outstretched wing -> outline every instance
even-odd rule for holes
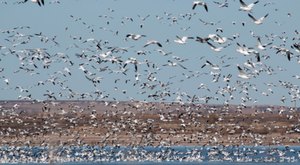
[[[240,4],[243,6],[247,6],[247,4],[246,4],[241,0],[240,0]]]
[[[206,3],[205,2],[204,7],[206,11],[207,12],[208,12],[208,8]]]
[[[253,17],[249,12],[248,15],[253,21],[257,21],[257,19]]]

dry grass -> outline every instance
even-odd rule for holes
[[[142,105],[136,106],[135,103],[121,103],[116,106],[104,106],[104,103],[86,102],[61,102],[55,105],[48,103],[40,103],[30,104],[27,102],[17,102],[20,106],[16,109],[12,109],[12,103],[2,103],[2,114],[0,117],[1,122],[0,129],[1,133],[0,140],[0,145],[44,145],[48,144],[53,145],[65,144],[74,145],[90,144],[95,145],[299,145],[300,142],[299,133],[293,131],[295,127],[299,122],[299,113],[296,111],[288,111],[284,114],[280,114],[276,112],[265,112],[261,111],[256,113],[254,108],[251,114],[249,108],[245,113],[237,112],[232,109],[226,113],[222,110],[217,110],[213,112],[207,112],[208,107],[192,106],[187,112],[183,106],[173,104],[169,105],[160,104],[156,103],[152,105]],[[162,120],[161,115],[165,116]]]

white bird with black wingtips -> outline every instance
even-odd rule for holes
[[[250,79],[250,75],[248,74],[237,64],[237,67],[239,72],[238,77],[242,78],[243,79]]]
[[[257,4],[259,1],[258,0],[254,2],[247,5],[244,1],[240,0],[239,0],[241,5],[240,8],[240,10],[245,11],[246,11],[250,12],[256,3]]]
[[[194,37],[189,37],[185,36],[181,37],[177,36],[176,35],[177,39],[173,41],[176,43],[181,44],[186,44],[188,39],[194,39]]]
[[[257,48],[261,50],[266,50],[266,48],[267,46],[272,44],[273,43],[264,44],[263,45],[259,36],[257,39]]]
[[[126,39],[129,38],[134,40],[138,40],[143,37],[146,37],[146,35],[134,34],[127,34],[126,37]]]
[[[31,2],[36,3],[38,3],[39,7],[40,6],[44,5],[44,0],[31,0]],[[24,3],[28,1],[29,0],[24,0]]]
[[[143,46],[146,47],[152,44],[156,44],[157,46],[162,47],[162,44],[159,42],[155,40],[151,40],[149,41]]]
[[[192,9],[194,10],[196,7],[197,6],[199,5],[204,7],[206,11],[207,12],[208,12],[208,8],[206,3],[202,1],[195,1],[194,0],[193,5]]]
[[[264,20],[269,14],[264,15],[266,16],[261,17],[258,19],[257,19],[249,13],[248,12],[248,16],[252,19],[254,23],[258,25],[262,24]]]

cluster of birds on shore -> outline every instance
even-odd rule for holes
[[[300,143],[299,111],[280,106],[274,107],[262,106],[240,111],[234,106],[225,108],[221,105],[214,106],[171,103],[125,102],[91,101],[45,101],[33,104],[29,101],[0,101],[0,119],[1,123],[0,130],[0,163],[36,163],[93,162],[126,162],[137,161],[166,162],[170,161],[181,162],[223,161],[230,162],[299,162],[300,148],[283,147],[283,145],[296,145]],[[201,149],[192,147],[183,147],[185,151],[177,148],[169,149],[177,145],[182,146],[187,145],[200,146]],[[286,136],[274,136],[274,134],[284,135]]]
[[[63,28],[65,34],[69,35],[66,40],[73,41],[66,46],[65,41],[60,41],[61,36],[52,36],[42,29],[38,32],[31,32],[32,26],[20,26],[9,29],[1,29],[0,55],[0,62],[10,60],[19,61],[19,66],[13,66],[13,75],[27,75],[23,78],[32,81],[28,84],[18,82],[10,73],[11,67],[1,64],[0,69],[1,91],[18,93],[16,99],[25,100],[61,100],[65,99],[118,100],[169,101],[204,103],[239,104],[243,106],[259,103],[264,104],[260,99],[270,97],[277,99],[274,104],[293,105],[300,97],[300,89],[297,83],[300,76],[296,74],[288,76],[289,70],[285,66],[292,65],[298,68],[300,61],[300,50],[299,33],[297,29],[288,29],[280,34],[260,34],[260,26],[264,27],[264,22],[281,10],[277,8],[276,2],[264,2],[258,1],[250,2],[225,0],[208,2],[202,1],[193,1],[185,13],[170,13],[166,11],[162,14],[141,16],[138,12],[136,16],[125,16],[121,18],[113,18],[118,9],[108,8],[104,15],[98,15],[98,20],[104,24],[98,27],[73,14],[69,15],[67,19],[77,27],[85,27],[81,30],[87,32],[86,36],[72,34],[72,26]],[[250,27],[250,34],[236,33],[228,35],[229,28],[221,26],[223,22],[205,22],[203,15],[209,15],[217,10],[238,10],[242,14],[248,15],[248,20],[231,20],[231,26],[236,29]],[[178,29],[181,34],[175,34],[173,39],[169,37],[165,38],[163,33],[159,39],[153,39],[151,34],[157,30],[148,32],[143,29],[157,23],[170,29]],[[201,28],[212,29],[216,32],[205,35],[191,35],[192,23],[197,22],[197,26],[202,24]],[[18,5],[34,5],[26,2],[36,3],[42,7],[47,7],[47,1],[41,0],[26,0],[17,2]],[[258,6],[275,11],[267,13],[262,17],[258,18],[255,10]],[[117,28],[118,24],[123,27],[138,26],[134,29],[146,33],[130,32]],[[281,27],[280,20],[274,22],[272,26]],[[293,18],[291,13],[285,13],[287,20]],[[98,38],[98,34],[105,34],[109,38]],[[245,37],[257,43],[243,42]],[[74,81],[78,81],[78,76],[82,85],[75,86]],[[116,46],[114,39],[118,40],[120,46]],[[60,1],[55,1],[57,5],[62,5]],[[34,47],[36,42],[42,47]],[[55,51],[63,47],[65,51]],[[286,65],[282,65],[277,61],[283,61]],[[199,52],[195,58],[194,51]],[[250,20],[254,25],[247,24]],[[238,4],[238,8],[231,7]],[[39,94],[32,91],[39,90]],[[199,50],[190,50],[195,47]],[[277,66],[272,64],[277,62]]]
[[[242,112],[235,112],[236,107],[231,107],[226,110],[221,106],[193,105],[181,105],[177,103],[160,104],[162,103],[124,102],[118,103],[114,102],[86,101],[48,101],[32,105],[31,101],[2,101],[0,105],[0,120],[2,124],[0,128],[1,141],[0,158],[0,163],[66,163],[79,162],[83,163],[90,162],[135,162],[139,161],[158,162],[204,162],[213,161],[236,162],[300,162],[300,151],[298,146],[287,146],[300,144],[299,112],[285,107],[255,107],[252,113]],[[273,136],[276,134],[285,136]]]

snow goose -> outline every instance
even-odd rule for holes
[[[44,5],[44,0],[31,0],[31,2],[36,3],[40,6]],[[25,0],[24,3],[28,1],[29,0]]]
[[[202,1],[195,1],[194,0],[192,9],[194,10],[196,7],[196,6],[200,5],[204,7],[207,12],[208,12],[208,8],[206,3]]]
[[[249,12],[252,10],[253,6],[259,2],[258,0],[254,2],[247,5],[246,3],[241,0],[240,1],[240,5],[241,3],[240,10],[244,11],[248,11]]]
[[[252,19],[254,23],[258,25],[262,24],[264,20],[268,15],[267,13],[265,16],[261,17],[258,19],[257,19],[254,17],[249,13],[248,12],[248,16]]]

